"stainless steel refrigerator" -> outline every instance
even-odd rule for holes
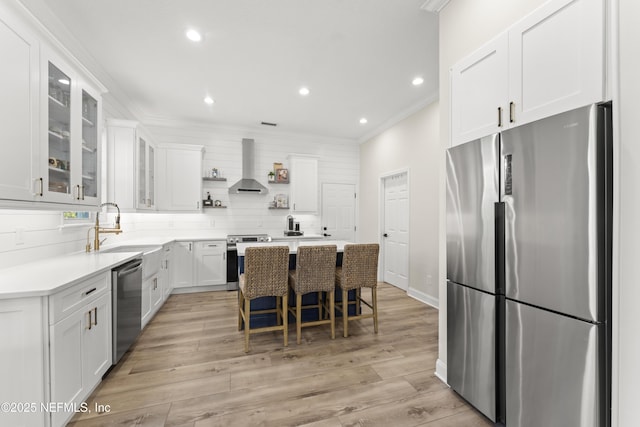
[[[497,135],[449,149],[447,158],[448,356],[447,376],[452,388],[492,420],[510,426],[608,426],[610,421],[610,345],[611,233],[611,114],[609,105],[592,105],[508,130]],[[477,286],[479,272],[493,268],[493,278],[485,274],[488,286]],[[498,156],[484,155],[489,139],[497,146]],[[498,196],[494,195],[495,188],[486,182],[489,175],[498,177]],[[471,165],[467,159],[477,157],[481,165]],[[490,224],[494,225],[493,231],[494,245],[490,245]],[[492,203],[494,217],[487,218]]]

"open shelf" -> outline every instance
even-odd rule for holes
[[[225,178],[218,178],[206,177],[202,177],[203,181],[221,181],[219,182],[227,181],[227,179]]]

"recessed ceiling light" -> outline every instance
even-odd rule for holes
[[[69,80],[65,78],[62,78],[57,81],[62,84],[69,85],[70,83],[70,81]]]
[[[299,94],[303,96],[306,96],[310,94],[310,90],[306,87],[301,87],[299,91]]]
[[[213,105],[215,101],[209,96],[208,96],[204,98],[204,102],[209,105]]]
[[[359,121],[360,124],[365,124],[369,121],[367,119],[363,117],[363,119],[362,117]]]
[[[193,29],[191,29],[186,32],[186,37],[190,40],[196,42],[200,42],[202,39],[202,35],[197,31]]]
[[[422,77],[416,77],[412,80],[412,84],[415,86],[418,86],[422,84],[423,84],[424,80]]]

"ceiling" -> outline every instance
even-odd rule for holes
[[[92,57],[93,71],[116,98],[121,94],[139,120],[145,123],[180,123],[266,130],[262,122],[275,123],[277,131],[342,138],[362,141],[435,100],[438,92],[438,16],[421,8],[425,0],[65,0],[20,0],[57,36],[63,32]],[[203,40],[195,44],[184,36],[190,27],[203,33]],[[302,97],[298,92],[302,86],[309,87],[310,95]],[[425,78],[422,85],[414,86],[411,81],[417,76]],[[203,101],[206,95],[212,97],[216,103],[207,106]],[[365,124],[358,122],[363,116],[369,121]]]

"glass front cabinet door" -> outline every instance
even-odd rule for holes
[[[42,184],[42,197],[46,201],[69,204],[92,205],[99,205],[99,124],[101,107],[99,94],[87,86],[81,84],[69,67],[65,67],[55,62],[47,60],[46,65],[47,85],[46,89],[47,97],[44,103],[46,123],[45,151],[47,163]]]
[[[150,210],[155,210],[155,150],[154,145],[150,142],[146,136],[138,136],[137,161],[138,161],[137,172],[137,209]]]

